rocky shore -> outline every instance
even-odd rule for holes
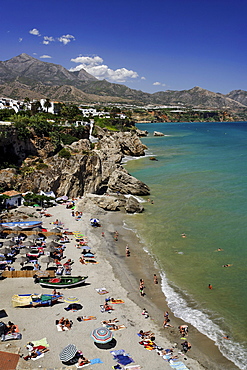
[[[38,156],[29,156],[23,161],[19,170],[12,168],[4,169],[0,171],[0,186],[4,191],[14,189],[22,193],[29,191],[36,193],[40,191],[53,191],[57,197],[65,195],[69,197],[78,197],[87,194],[106,194],[115,193],[122,194],[145,195],[149,194],[149,187],[132,176],[125,170],[121,164],[122,159],[126,156],[144,156],[146,147],[141,142],[138,136],[135,132],[121,132],[111,133],[102,129],[98,128],[98,140],[94,145],[93,150],[90,141],[86,139],[82,139],[69,145],[64,146],[63,151],[51,156],[42,156],[41,151]]]

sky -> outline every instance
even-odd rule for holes
[[[0,38],[0,61],[5,61],[23,53],[43,61],[58,64],[72,71],[82,68],[99,79],[105,79],[111,82],[123,84],[131,88],[151,93],[159,91],[174,90],[187,90],[197,86],[211,91],[225,94],[233,90],[247,90],[247,41],[247,0],[241,0],[129,0],[22,0],[8,0],[1,7]]]

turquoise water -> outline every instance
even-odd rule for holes
[[[247,217],[247,122],[239,123],[175,123],[141,124],[137,127],[150,133],[142,142],[147,145],[149,154],[155,155],[158,161],[152,161],[147,157],[127,162],[126,168],[131,174],[149,185],[151,194],[146,200],[144,213],[131,217],[131,227],[137,229],[146,249],[155,256],[163,275],[163,289],[170,308],[176,315],[191,323],[214,341],[224,355],[242,369],[246,369],[247,359],[247,318],[246,314],[247,300],[247,283],[246,279],[247,261],[247,239],[246,235]],[[162,137],[153,137],[153,131],[161,131],[166,135]],[[230,340],[223,339],[223,335],[229,335]],[[223,264],[231,264],[232,266],[225,268]],[[152,199],[155,203],[147,202],[148,198]],[[209,284],[213,286],[212,290],[207,289]],[[182,232],[186,234],[186,238],[181,237]],[[222,248],[220,252],[215,250]]]

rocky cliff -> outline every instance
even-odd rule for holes
[[[115,193],[126,194],[145,195],[149,195],[149,188],[144,184],[129,174],[127,172],[120,163],[122,159],[125,155],[143,156],[145,148],[136,134],[128,132],[124,133],[110,133],[102,131],[98,142],[93,150],[90,149],[90,142],[86,138],[64,147],[68,155],[63,157],[60,152],[49,157],[37,148],[36,157],[29,157],[24,160],[19,170],[13,169],[5,169],[0,172],[0,187],[5,190],[15,189],[21,192],[32,191],[36,193],[41,190],[46,191],[52,191],[58,196],[66,195],[69,197],[75,197],[82,196],[88,193],[96,194]]]

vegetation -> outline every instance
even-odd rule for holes
[[[59,154],[58,152],[59,157],[63,158],[68,159],[72,156],[71,155],[70,151],[65,148],[62,148],[59,152]]]
[[[32,206],[36,204],[40,205],[42,208],[44,205],[48,207],[53,205],[54,198],[43,195],[41,195],[33,193],[26,193],[28,194],[24,195],[24,205],[28,206]]]

